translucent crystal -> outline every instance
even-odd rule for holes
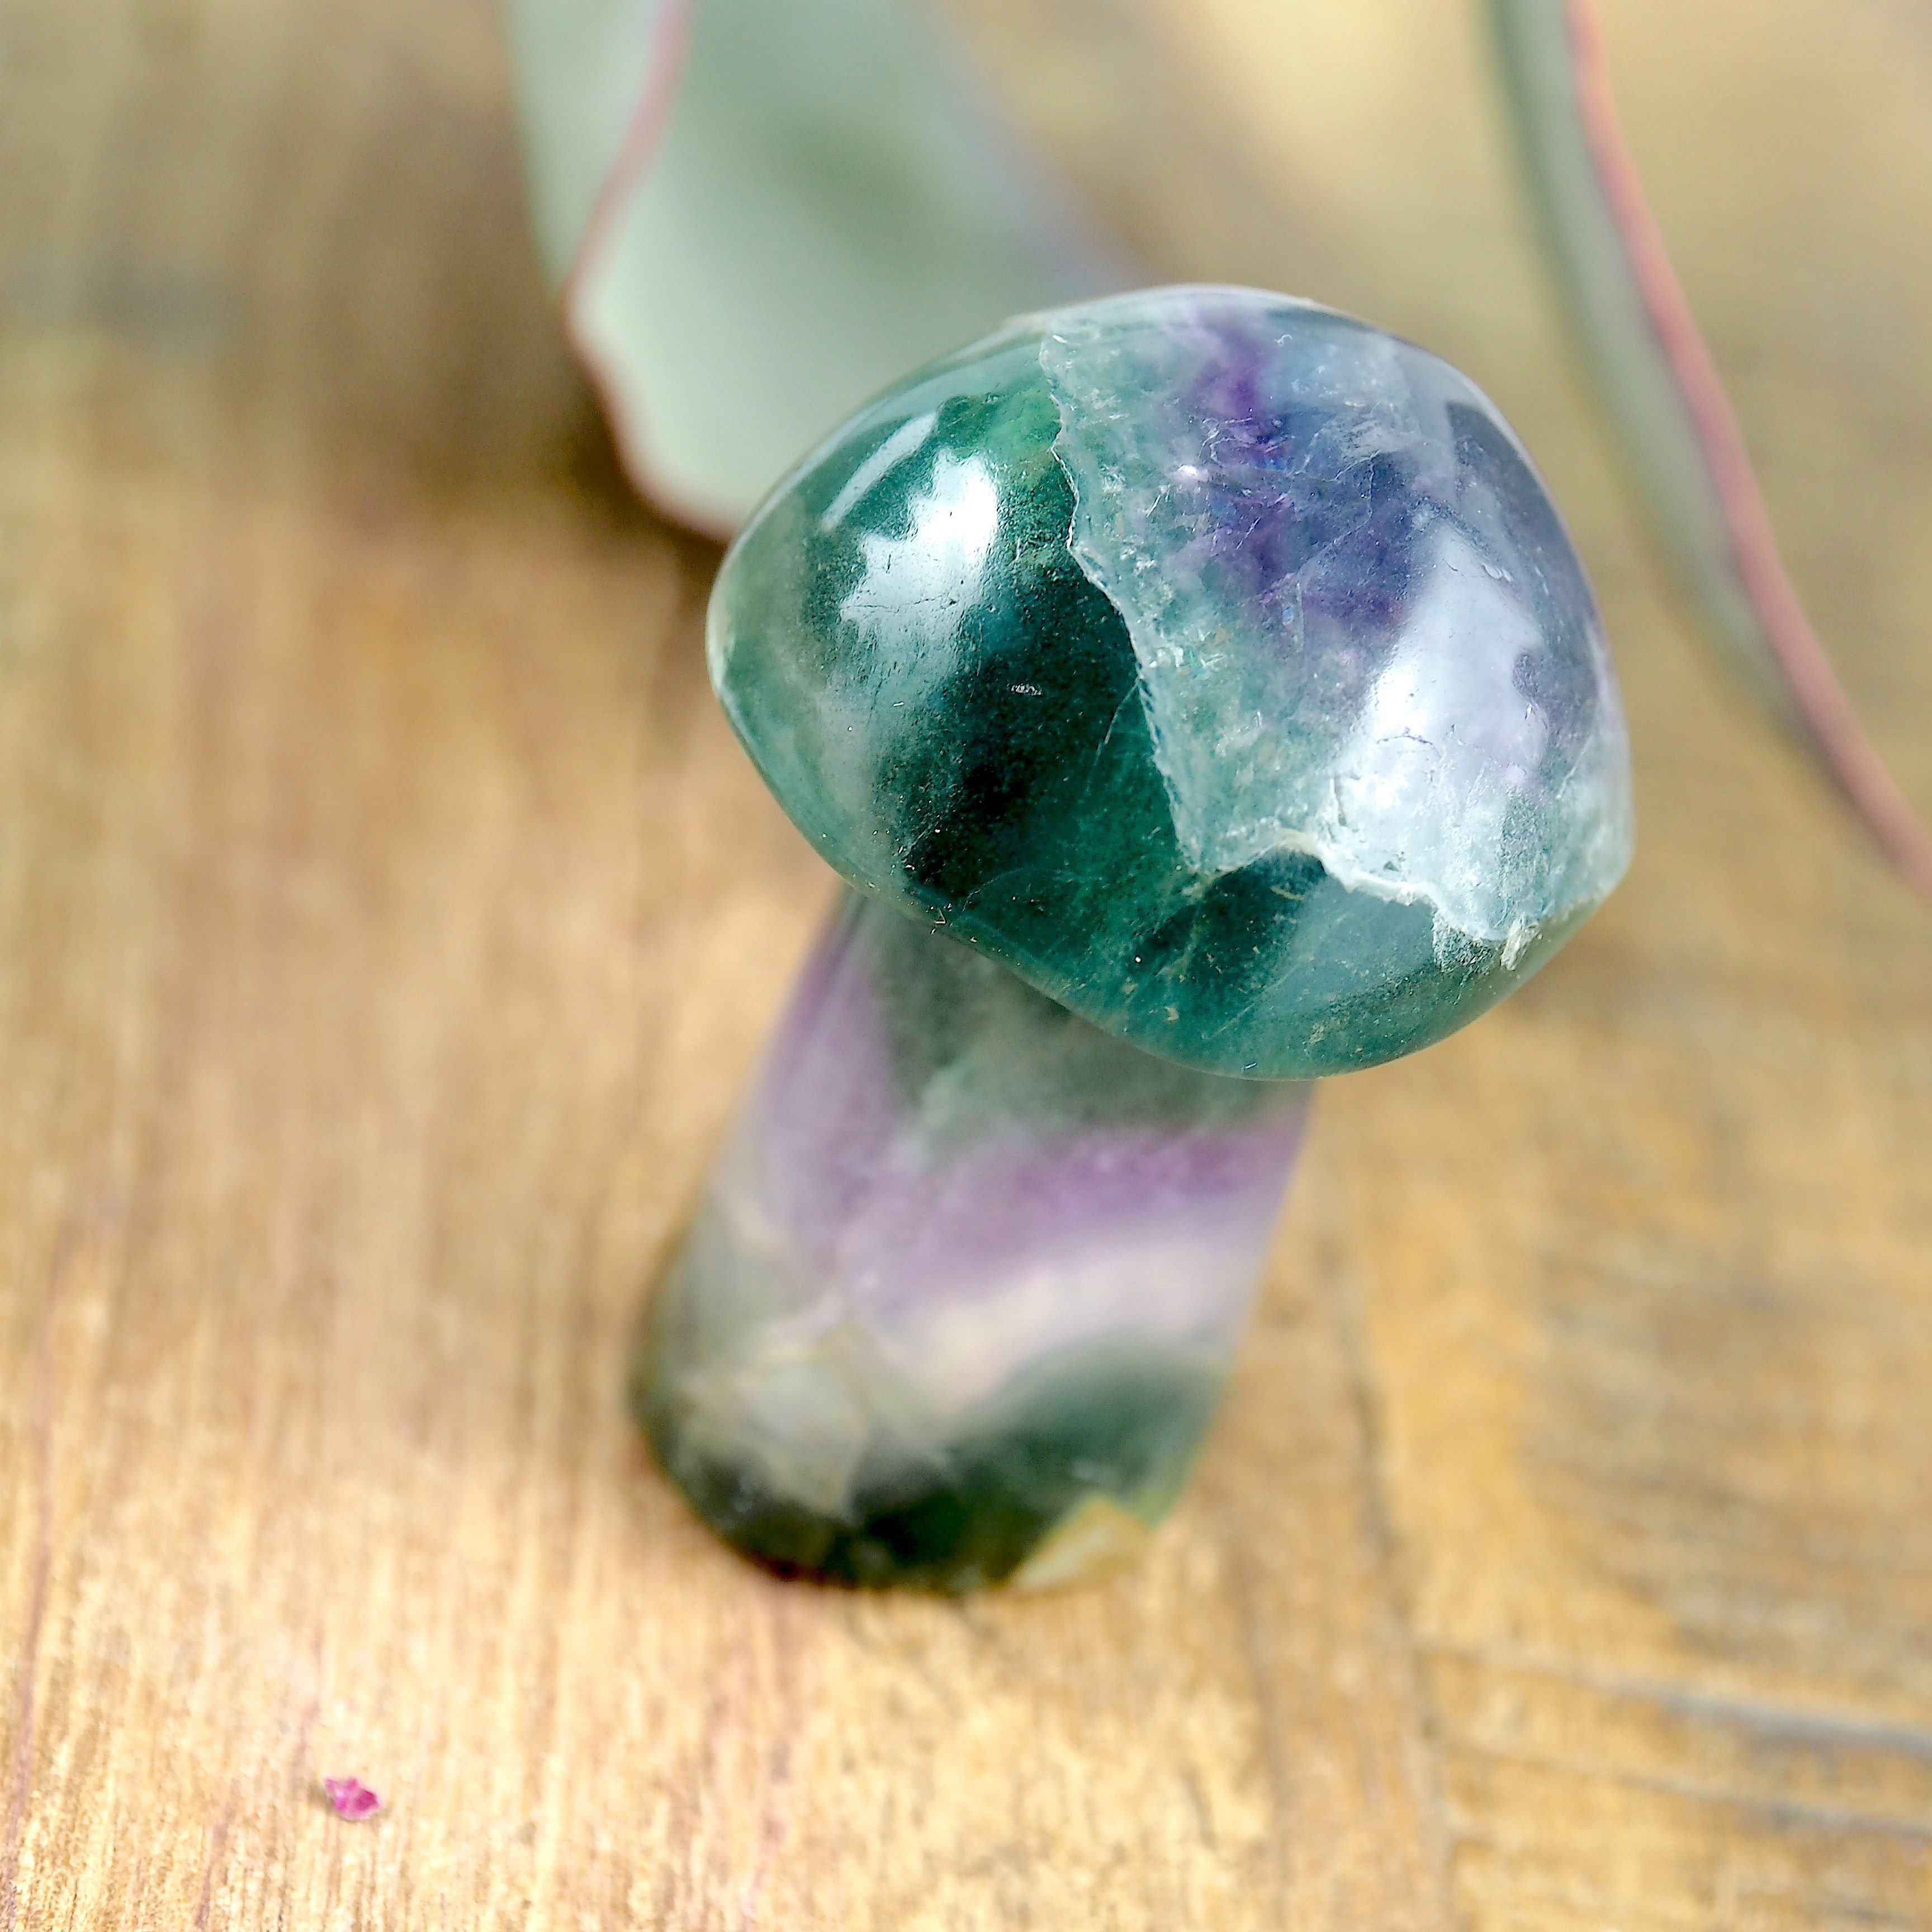
[[[914,376],[853,418],[779,487],[728,554],[711,604],[711,666],[728,714],[788,812],[863,896],[850,898],[808,974],[654,1306],[637,1400],[664,1467],[722,1534],[771,1564],[847,1581],[947,1588],[1070,1580],[1130,1552],[1174,1499],[1220,1391],[1301,1127],[1304,1077],[1384,1060],[1444,1034],[1538,965],[1617,880],[1631,840],[1626,734],[1588,589],[1559,523],[1519,444],[1480,394],[1437,358],[1342,316],[1256,291],[1180,289],[1033,316]]]
[[[720,1533],[768,1564],[850,1582],[946,1588],[1072,1582],[1133,1554],[1177,1497],[1219,1398],[1301,1130],[1306,1089],[1208,1075],[1140,1053],[1045,998],[997,964],[868,900],[848,899],[806,972],[679,1254],[656,1294],[636,1401],[664,1466]]]
[[[1453,1030],[1534,969],[1616,884],[1630,848],[1627,737],[1588,584],[1528,458],[1487,399],[1438,358],[1346,316],[1254,290],[1157,290],[1025,320],[910,380],[854,418],[800,466],[760,511],[728,556],[712,606],[712,671],[729,716],[782,803],[833,864],[866,892],[987,951],[1055,1000],[1122,1038],[1206,1070],[1273,1078],[1319,1075],[1392,1058]]]

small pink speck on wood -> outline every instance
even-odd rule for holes
[[[378,1794],[354,1778],[324,1778],[322,1783],[332,1806],[338,1816],[349,1821],[362,1821],[374,1815],[382,1808],[382,1801]]]

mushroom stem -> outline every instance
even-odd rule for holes
[[[960,1591],[1003,1582],[1033,1588],[1084,1579],[1135,1551],[1175,1502],[1219,1400],[1299,1142],[1310,1088],[1209,1074],[1153,1057],[1080,1019],[976,950],[866,898],[848,896],[819,943],[650,1310],[633,1396],[661,1462],[706,1522],[745,1553],[774,1568],[845,1583]]]

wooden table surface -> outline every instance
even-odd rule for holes
[[[622,1364],[646,1288],[828,889],[722,727],[702,676],[700,620],[716,554],[634,504],[560,341],[524,226],[501,55],[488,0],[0,0],[0,1928],[826,1928],[831,1932],[1932,1927],[1932,925],[1706,653],[1656,570],[1553,323],[1509,175],[1474,16],[1440,0],[975,0],[986,54],[1164,272],[1282,284],[1375,315],[1468,367],[1524,430],[1577,529],[1620,653],[1637,746],[1641,854],[1612,905],[1528,991],[1448,1045],[1327,1089],[1232,1400],[1190,1500],[1132,1577],[1049,1600],[885,1601],[775,1584],[713,1546],[652,1471],[619,1406]],[[1917,0],[1608,0],[1630,128],[1759,454],[1796,573],[1906,782],[1932,805],[1932,14]],[[338,1821],[318,1780],[353,1773],[386,1797],[376,1821]]]

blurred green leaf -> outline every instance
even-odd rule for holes
[[[572,338],[602,392],[628,466],[640,488],[674,516],[722,534],[733,528],[787,467],[852,410],[905,371],[1018,313],[1126,286],[1133,277],[1090,232],[973,82],[962,52],[913,0],[507,0],[538,237],[564,295]]]

